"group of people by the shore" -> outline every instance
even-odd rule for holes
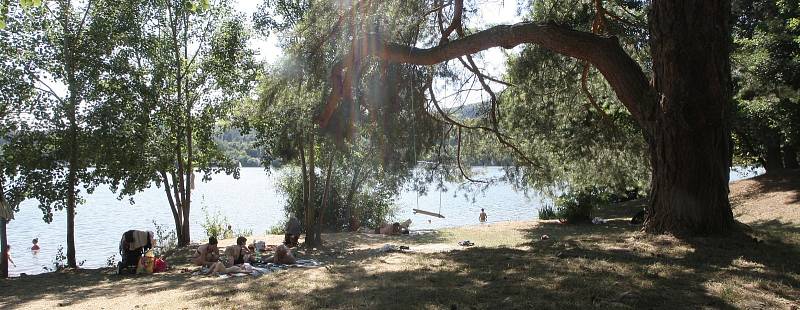
[[[267,248],[256,248],[255,244],[247,245],[247,239],[241,236],[236,239],[236,244],[228,246],[224,250],[224,258],[219,254],[218,240],[214,237],[210,237],[207,243],[199,246],[195,251],[192,258],[192,263],[197,266],[208,267],[208,274],[222,274],[242,272],[246,270],[246,264],[263,263],[285,264],[286,265],[294,264],[296,260],[289,247],[285,243],[274,247],[274,255],[266,257],[260,257],[259,253]]]
[[[293,264],[297,261],[290,248],[298,246],[301,229],[299,220],[295,217],[290,217],[286,224],[284,240],[283,244],[268,247],[262,242],[255,242],[247,246],[247,237],[239,236],[236,241],[236,244],[225,247],[223,253],[224,257],[220,255],[217,237],[209,237],[208,243],[200,245],[193,254],[192,260],[192,264],[208,268],[208,274],[223,274],[245,272],[248,264],[260,263],[264,264],[268,263],[288,265]],[[274,255],[262,257],[261,253],[269,249],[274,250]]]
[[[235,273],[241,271],[245,263],[261,262],[262,263],[293,264],[296,260],[290,249],[299,245],[299,238],[301,234],[300,221],[292,215],[286,223],[284,243],[273,247],[274,255],[267,257],[260,257],[260,252],[267,249],[263,247],[256,248],[255,243],[247,246],[247,239],[242,236],[238,237],[235,245],[227,246],[224,250],[225,257],[220,256],[217,238],[212,236],[208,239],[208,243],[202,244],[195,251],[191,261],[194,265],[207,267],[210,273]],[[155,243],[153,232],[147,231],[130,230],[123,234],[120,244],[120,254],[123,260],[117,264],[119,274],[124,268],[141,265],[147,254],[154,247]],[[409,234],[410,219],[403,222],[383,223],[372,232],[379,234],[390,235]],[[10,252],[11,246],[7,245],[6,250],[3,254],[3,258],[16,267]],[[30,250],[36,255],[40,250],[38,238],[34,238]],[[483,208],[479,216],[479,222],[483,223],[487,222],[487,216]]]

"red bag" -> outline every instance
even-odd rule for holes
[[[160,258],[159,258],[155,260],[155,262],[153,272],[163,272],[167,270],[168,266],[167,262],[163,260]]]

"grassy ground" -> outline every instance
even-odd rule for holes
[[[681,240],[668,236],[652,236],[641,233],[638,228],[627,224],[627,217],[640,207],[640,201],[602,210],[597,214],[612,219],[605,225],[563,225],[550,221],[507,222],[449,229],[413,237],[393,237],[359,234],[330,234],[325,236],[328,246],[325,250],[299,253],[302,258],[312,257],[326,263],[326,268],[289,270],[256,278],[232,278],[194,277],[180,271],[183,265],[171,272],[149,276],[118,277],[105,270],[84,270],[33,276],[0,281],[0,308],[47,308],[64,306],[86,308],[281,308],[289,309],[344,308],[484,309],[581,308],[626,309],[630,308],[787,309],[800,305],[800,180],[794,175],[763,177],[731,184],[735,216],[750,227],[748,233],[724,238],[699,238]],[[381,253],[374,250],[387,243],[410,246],[414,253]],[[456,245],[462,239],[471,239],[477,246],[465,248]],[[170,259],[179,263],[187,252],[180,252]],[[267,243],[278,243],[279,236],[270,236]]]

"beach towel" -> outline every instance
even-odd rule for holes
[[[290,265],[285,264],[263,263],[256,263],[252,264],[246,263],[242,265],[243,271],[229,274],[223,274],[219,275],[220,280],[221,279],[232,277],[252,276],[257,277],[267,274],[277,272],[285,271],[291,268],[316,268],[321,267],[325,264],[312,259],[301,259]],[[208,267],[203,267],[192,273],[193,276],[204,275],[208,275],[210,270]]]
[[[152,248],[154,242],[153,237],[153,232],[149,231],[130,230],[124,234],[122,242],[127,242],[127,246],[128,250],[132,251],[145,246],[149,244]]]

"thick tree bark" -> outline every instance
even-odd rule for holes
[[[589,62],[599,70],[615,92],[618,98],[642,128],[650,146],[653,175],[651,211],[646,226],[648,232],[657,233],[696,234],[723,233],[733,228],[734,221],[727,196],[731,149],[729,117],[731,106],[729,55],[730,43],[730,0],[687,1],[653,0],[649,14],[650,39],[655,85],[651,86],[641,68],[620,46],[615,38],[576,31],[554,24],[523,23],[497,26],[431,48],[423,49],[385,42],[378,33],[354,40],[351,51],[332,68],[330,79],[333,86],[325,107],[318,120],[321,126],[325,127],[339,103],[352,97],[352,82],[358,80],[354,75],[362,57],[375,56],[387,61],[424,65],[431,65],[494,47],[510,48],[523,43],[537,44],[554,52]]]
[[[733,107],[731,98],[729,57],[730,49],[730,1],[679,1],[661,0],[652,2],[649,14],[651,52],[653,63],[655,89],[661,96],[659,116],[656,121],[650,143],[652,168],[651,203],[645,230],[655,233],[698,234],[721,233],[734,228],[734,221],[728,198],[729,171],[732,154],[729,114]]]

